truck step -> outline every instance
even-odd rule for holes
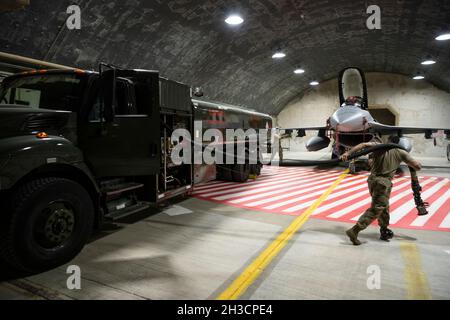
[[[113,211],[105,215],[105,218],[111,219],[111,220],[115,221],[120,219],[137,213],[145,210],[149,208],[150,207],[150,203],[144,202],[140,202],[132,206],[124,208],[124,209]]]
[[[121,194],[121,193],[141,188],[145,185],[143,184],[130,182],[126,182],[124,183],[113,185],[109,185],[106,187],[102,189],[102,190],[106,196],[111,196]]]

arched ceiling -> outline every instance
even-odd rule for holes
[[[410,75],[423,69],[428,80],[446,91],[450,91],[450,41],[439,42],[434,39],[450,20],[450,1],[434,0],[384,0],[370,1],[348,0],[250,0],[243,1],[227,0],[151,0],[31,0],[31,4],[24,10],[0,13],[0,51],[83,68],[96,69],[97,64],[102,61],[126,67],[156,69],[164,76],[196,86],[204,87],[205,98],[246,106],[275,115],[292,99],[311,89],[308,83],[312,80],[322,81],[336,77],[340,69],[349,66],[358,66],[367,71],[389,72]],[[82,10],[82,30],[68,30],[65,24],[67,6],[78,2]],[[375,3],[381,8],[381,30],[368,30],[366,26],[366,7]],[[245,19],[244,24],[233,28],[225,24],[224,19],[231,12],[239,12]],[[272,60],[271,55],[279,45],[288,56],[280,61]],[[424,68],[419,64],[430,54],[439,63]],[[307,71],[302,75],[296,75],[292,72],[297,65]]]

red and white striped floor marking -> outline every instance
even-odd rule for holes
[[[362,184],[357,187],[350,189],[348,189],[338,193],[332,193],[326,200],[327,204],[322,204],[312,215],[318,215],[331,209],[336,210],[336,207],[340,207],[342,205],[359,198],[362,196],[368,197],[369,192],[366,184]],[[355,193],[349,196],[341,197],[343,195],[347,195],[347,194],[360,189],[364,190],[363,191]],[[394,182],[404,181],[406,178],[395,179]],[[330,201],[337,198],[339,198],[339,200]],[[334,215],[333,213],[330,217]]]
[[[248,186],[233,189],[223,190],[216,192],[203,194],[202,196],[207,197],[211,197],[217,195],[222,195],[213,199],[215,200],[224,200],[236,197],[243,196],[250,194],[254,194],[259,192],[264,191],[287,187],[297,185],[309,179],[298,179],[307,175],[311,177],[312,176],[320,176],[320,174],[316,174],[304,173],[293,178],[287,179],[280,183],[280,181],[276,181],[267,183],[255,184]],[[222,194],[227,193],[226,196]]]
[[[368,188],[367,191],[367,196],[362,198],[361,201],[355,203],[349,206],[347,206],[329,215],[330,218],[340,218],[348,214],[353,213],[357,209],[361,208],[365,206],[369,208],[371,203],[371,199]],[[410,185],[411,183],[410,181],[402,182],[405,180],[401,180],[402,183],[398,185],[394,185],[391,192],[390,204],[391,206],[399,200],[411,193]],[[423,187],[436,179],[432,178],[421,183]],[[362,214],[364,210],[360,209],[361,213],[352,219],[354,221],[358,220]],[[396,192],[401,191],[403,192]]]
[[[230,201],[233,203],[239,203],[257,199],[262,198],[266,199],[246,204],[248,206],[252,206],[259,205],[260,202],[263,203],[266,201],[270,202],[274,200],[273,199],[286,196],[286,189],[281,188],[277,185],[278,190],[273,190],[269,192],[262,193],[258,193],[255,195],[245,197],[233,200]],[[312,189],[316,188],[323,188],[323,183],[329,181],[334,181],[339,174],[333,174],[329,179],[323,179],[323,176],[310,177],[309,179],[303,179],[295,184],[288,185],[288,190],[295,190],[299,188],[304,189],[298,192],[306,192]],[[277,197],[272,196],[280,193],[284,193],[285,194]],[[303,188],[311,186],[319,184],[318,186],[305,189]]]
[[[308,171],[300,171],[298,172],[294,172],[281,174],[277,174],[275,178],[272,174],[268,177],[259,178],[253,181],[248,181],[244,183],[230,182],[225,182],[218,184],[212,184],[209,188],[206,186],[199,187],[195,187],[194,193],[200,193],[206,189],[210,192],[211,191],[216,191],[221,190],[232,189],[236,187],[249,187],[253,185],[260,185],[267,181],[273,183],[279,180],[286,181],[285,179],[308,175],[312,173]],[[320,174],[319,172],[315,174]]]
[[[249,181],[245,183],[223,182],[213,182],[196,186],[194,196],[202,199],[258,211],[262,211],[286,215],[300,215],[317,200],[342,171],[334,170],[319,170],[308,168],[265,167],[262,175],[255,181]],[[409,175],[394,178],[390,201],[391,223],[392,227],[446,231],[450,231],[450,192],[449,179],[434,177],[420,177],[423,199],[430,202],[429,215],[418,218],[411,189]],[[366,182],[368,174],[348,175],[341,183],[315,211],[312,216],[314,218],[354,223],[370,205],[371,199]]]
[[[290,204],[294,204],[299,202],[302,201],[313,198],[314,199],[307,202],[305,202],[306,206],[310,206],[316,199],[318,197],[327,189],[327,186],[321,185],[317,186],[303,190],[300,190],[294,193],[297,196],[297,195],[306,193],[307,194],[300,197],[293,197],[292,198],[291,194],[288,194],[288,199],[284,201],[278,202],[280,201],[270,201],[275,203],[268,206],[263,207],[264,209],[269,210],[273,210],[281,207],[285,207]],[[307,193],[310,191],[316,191],[312,193],[308,193]],[[359,182],[357,181],[358,182],[353,182],[353,184]]]
[[[390,215],[391,217],[390,221],[394,224],[404,217],[406,215],[415,208],[415,203],[410,201],[408,201],[398,208],[392,211],[391,211]],[[428,189],[422,193],[422,199],[426,202],[427,199],[436,192],[443,187],[448,184],[448,180],[447,179],[443,179],[443,180],[439,182],[429,189]]]
[[[266,209],[272,209],[285,204],[291,203],[297,201],[294,196],[310,192],[316,190],[321,189],[320,194],[323,193],[323,189],[326,188],[323,183],[333,181],[337,178],[334,175],[333,177],[324,179],[322,176],[321,180],[316,180],[306,184],[297,186],[294,188],[288,190],[293,192],[286,193],[286,190],[280,190],[279,193],[283,193],[278,196],[274,196],[267,198],[267,194],[260,194],[253,197],[249,197],[243,198],[245,201],[252,200],[259,198],[264,198],[264,199],[257,201],[244,204],[250,207],[259,206],[263,204],[274,203],[273,205],[264,207]],[[239,203],[241,199],[233,200],[232,203]],[[280,202],[280,200],[288,198],[290,199],[283,202]],[[310,194],[307,196],[311,196]]]

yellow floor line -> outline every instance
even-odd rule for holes
[[[416,244],[409,242],[404,241],[400,243],[402,255],[405,265],[404,275],[407,288],[407,298],[411,300],[428,300],[432,299],[430,289],[426,275],[422,270],[422,266],[420,254]]]
[[[217,297],[218,300],[235,300],[239,298],[258,277],[262,272],[285,246],[295,233],[300,229],[310,216],[341,182],[348,174],[349,170],[346,170],[319,198],[301,215],[292,222],[265,250],[240,274],[226,290]]]

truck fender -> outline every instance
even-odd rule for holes
[[[39,139],[32,135],[2,139],[1,142],[0,154],[5,155],[6,160],[0,168],[0,190],[6,190],[11,188],[26,177],[36,174],[40,172],[49,171],[63,172],[62,168],[74,172],[78,172],[85,175],[88,181],[93,184],[94,190],[99,191],[92,174],[84,162],[83,155],[81,151],[71,142],[63,137],[55,136],[50,136],[44,139]]]

